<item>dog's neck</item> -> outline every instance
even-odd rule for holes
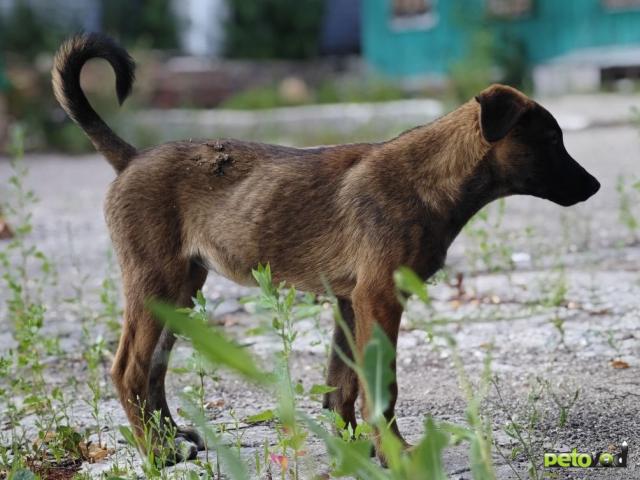
[[[484,139],[480,125],[480,105],[473,99],[445,116],[428,125],[415,128],[384,144],[379,159],[380,168],[398,168],[402,171],[404,180],[414,190],[424,206],[429,228],[443,227],[450,237],[445,240],[446,248],[472,216],[488,203],[507,194],[500,184],[494,166],[491,144]]]
[[[460,231],[473,216],[490,202],[509,195],[509,191],[501,182],[495,168],[491,153],[489,152],[485,158],[476,167],[463,185],[453,208],[442,219],[449,227],[445,230],[450,232],[449,242],[452,242]]]
[[[428,125],[416,128],[405,133],[386,144],[384,148],[388,153],[407,162],[412,173],[409,177],[412,181],[415,190],[429,211],[436,213],[448,211],[461,200],[465,184],[492,147],[482,136],[480,124],[480,105],[473,99],[452,112]]]

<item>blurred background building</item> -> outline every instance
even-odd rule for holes
[[[460,61],[478,62],[478,57],[492,59],[508,79],[523,82],[527,69],[532,69],[535,89],[541,91],[599,88],[601,82],[630,76],[637,78],[640,59],[640,0],[475,0],[458,1],[436,0],[367,0],[362,2],[363,51],[368,63],[379,71],[392,76],[426,76],[445,80]]]
[[[136,93],[127,106],[136,110],[221,108],[250,110],[296,105],[375,102],[430,97],[451,105],[469,98],[491,82],[504,82],[528,92],[543,95],[611,89],[634,91],[640,76],[640,0],[177,0],[0,0],[0,127],[18,119],[29,127],[31,146],[81,151],[89,146],[54,103],[49,85],[49,72],[53,52],[64,38],[78,31],[102,31],[114,36],[130,50],[139,63]],[[82,78],[94,104],[108,117],[115,112],[109,76],[89,65]]]

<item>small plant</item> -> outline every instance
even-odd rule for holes
[[[463,231],[472,243],[466,250],[466,254],[473,271],[482,270],[493,272],[513,269],[514,265],[512,258],[513,250],[509,245],[509,235],[502,227],[505,213],[506,203],[503,198],[486,207],[479,212],[468,222]]]
[[[443,336],[452,354],[454,365],[459,378],[459,383],[465,395],[467,403],[466,415],[469,428],[451,424],[442,424],[442,429],[452,434],[451,443],[458,443],[467,440],[470,444],[470,459],[472,474],[475,479],[492,479],[496,477],[491,455],[492,449],[492,426],[489,418],[482,414],[481,405],[488,393],[492,378],[491,367],[491,347],[487,349],[479,384],[475,389],[465,369],[454,337],[443,330],[437,330],[427,323],[426,329],[432,341],[436,335]],[[425,285],[415,273],[408,269],[402,268],[396,271],[394,278],[397,288],[401,291],[415,296],[427,305],[431,306],[431,300],[427,292]]]
[[[120,320],[122,313],[118,299],[118,289],[115,277],[113,262],[113,255],[110,250],[107,255],[107,269],[106,276],[102,282],[99,296],[102,309],[98,315],[98,320],[106,320],[106,324],[115,339],[119,338],[121,330],[121,325]]]
[[[519,457],[524,457],[528,463],[527,474],[530,480],[536,480],[547,478],[543,471],[543,451],[554,449],[558,443],[558,436],[561,430],[566,426],[571,410],[579,398],[579,389],[572,391],[565,386],[555,390],[549,381],[538,377],[533,379],[522,414],[516,415],[511,404],[505,400],[500,383],[496,376],[493,383],[497,396],[498,406],[507,417],[507,422],[504,428],[505,433],[513,440],[514,444],[509,455],[505,455],[501,448],[496,444],[496,449],[512,469],[518,480],[523,478],[512,463]],[[549,403],[549,398],[558,411],[557,427],[554,436],[549,440],[549,444],[545,445],[545,433],[539,431],[545,419],[545,413],[544,402]]]
[[[565,320],[562,318],[556,315],[551,319],[551,323],[559,334],[560,336],[560,344],[565,345],[565,327],[564,329]]]
[[[13,133],[11,166],[14,172],[9,181],[10,193],[7,202],[1,207],[10,215],[15,226],[15,236],[0,252],[0,264],[2,268],[2,279],[7,287],[6,329],[12,332],[12,347],[0,354],[0,396],[9,429],[0,432],[0,476],[28,475],[25,469],[43,477],[58,475],[58,470],[67,472],[78,469],[82,460],[95,458],[96,446],[86,447],[90,443],[86,438],[93,430],[81,433],[73,426],[69,411],[73,395],[68,394],[69,389],[76,391],[82,383],[71,377],[63,386],[51,380],[51,367],[64,357],[57,338],[43,331],[48,312],[45,303],[45,291],[56,286],[57,277],[54,265],[31,240],[32,224],[31,208],[38,198],[26,186],[27,171],[23,163],[23,132],[18,128]],[[104,394],[103,386],[102,359],[104,344],[100,336],[94,337],[88,332],[96,330],[89,323],[94,315],[83,306],[81,289],[76,289],[77,297],[70,302],[79,307],[79,313],[83,320],[83,357],[88,366],[88,377],[86,383],[89,393],[88,401],[96,425],[95,430],[98,436],[98,448],[102,448],[102,416],[99,408]],[[106,449],[98,453],[106,455]]]
[[[558,420],[558,427],[563,428],[566,426],[570,412],[578,400],[580,394],[580,390],[578,387],[574,392],[565,387],[563,387],[561,392],[560,390],[554,390],[549,382],[545,380],[544,384],[548,393],[552,399],[559,411]]]
[[[159,409],[148,414],[144,405],[139,405],[140,410],[144,416],[143,428],[141,446],[144,452],[142,465],[142,469],[146,478],[157,478],[162,476],[161,470],[165,465],[174,463],[177,452],[177,447],[175,441],[177,432],[175,427],[169,423],[167,419],[163,417]],[[127,426],[120,426],[119,431],[129,445],[135,448],[137,444],[133,431]]]
[[[556,330],[560,336],[559,344],[565,345],[565,321],[562,315],[562,312],[567,304],[567,295],[569,287],[564,268],[561,264],[557,269],[557,273],[544,280],[541,284],[541,288],[543,292],[543,297],[537,302],[540,306],[554,310],[554,312],[550,322]]]
[[[497,444],[496,449],[500,453],[510,466],[518,479],[522,478],[512,463],[520,455],[524,455],[528,462],[528,476],[533,480],[538,480],[541,474],[540,469],[540,456],[536,446],[535,431],[534,429],[540,419],[539,403],[542,393],[542,385],[535,385],[529,393],[527,405],[527,414],[523,421],[518,421],[504,400],[498,379],[496,377],[493,382],[498,399],[498,406],[507,416],[508,421],[504,428],[505,433],[515,441],[515,445],[512,449],[508,459]]]
[[[277,414],[279,426],[277,426],[278,444],[281,451],[281,457],[276,457],[281,469],[281,473],[283,480],[288,466],[288,459],[292,460],[291,470],[293,479],[299,479],[299,460],[308,434],[299,426],[294,415],[297,408],[297,397],[304,393],[304,388],[301,383],[294,382],[291,372],[291,364],[290,359],[294,342],[298,334],[294,327],[295,317],[293,311],[297,293],[293,287],[286,288],[283,282],[277,287],[273,284],[270,266],[259,265],[253,272],[254,277],[260,288],[261,293],[257,300],[259,305],[273,314],[272,319],[272,328],[281,341],[282,347],[274,373],[278,386],[279,407]]]
[[[264,372],[257,366],[252,358],[243,348],[228,340],[218,331],[208,326],[201,315],[195,315],[183,309],[176,310],[169,306],[161,304],[153,304],[152,309],[157,317],[162,320],[175,332],[190,339],[194,347],[211,365],[225,367],[251,381],[261,385],[269,385],[272,381],[272,377]],[[183,416],[191,420],[204,435],[207,445],[216,449],[216,454],[219,458],[218,465],[223,462],[230,477],[235,480],[242,480],[248,478],[245,466],[237,454],[226,447],[222,442],[218,431],[211,428],[206,419],[200,406],[188,401],[184,409]],[[124,428],[123,433],[131,443],[135,441],[129,429]]]
[[[90,343],[83,353],[83,357],[87,364],[89,375],[87,385],[90,391],[91,395],[87,402],[91,409],[92,417],[96,425],[95,429],[98,436],[98,442],[101,447],[103,445],[102,438],[102,418],[100,408],[104,393],[103,384],[103,354],[106,348],[105,343],[102,337],[98,336],[94,341]],[[89,335],[88,331],[84,331],[85,338]]]
[[[635,210],[640,202],[640,180],[633,181],[630,186],[627,183],[624,176],[620,175],[617,180],[616,189],[618,193],[618,218],[621,224],[626,227],[634,242],[638,242],[638,235],[637,231],[640,226],[640,221]]]
[[[542,306],[549,308],[557,308],[566,305],[567,301],[567,295],[569,287],[566,276],[565,270],[563,265],[558,265],[555,270],[555,274],[550,274],[540,281],[540,287],[543,295],[539,302]]]
[[[615,338],[615,332],[613,329],[609,328],[606,332],[607,339],[607,343],[610,347],[618,352],[620,351],[620,348]]]
[[[9,180],[11,190],[9,200],[2,207],[12,219],[15,229],[15,236],[0,253],[0,264],[3,270],[2,278],[7,288],[7,329],[11,330],[15,346],[0,355],[0,397],[6,407],[9,437],[5,439],[5,433],[0,433],[0,475],[26,466],[39,472],[46,472],[60,463],[63,459],[79,457],[75,438],[71,433],[67,411],[68,401],[60,388],[50,386],[46,376],[45,357],[59,353],[58,340],[42,333],[46,309],[42,297],[43,290],[55,280],[55,270],[46,255],[28,240],[32,227],[31,207],[37,200],[34,193],[25,186],[27,170],[23,163],[23,131],[18,127],[13,131],[11,165],[13,173]],[[34,414],[38,441],[30,442],[27,437],[34,432],[27,432],[20,419],[29,414]],[[34,271],[39,273],[37,277],[32,276]]]

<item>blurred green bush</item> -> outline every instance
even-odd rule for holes
[[[143,1],[119,0],[101,0],[102,14],[102,26],[104,31],[119,39],[126,47],[140,44],[146,47],[161,49],[174,49],[179,47],[179,35],[181,27],[178,17],[172,10],[172,0],[147,0]]]
[[[91,151],[91,145],[80,129],[71,122],[63,113],[55,101],[50,84],[50,71],[53,54],[65,38],[80,30],[80,23],[66,22],[47,16],[46,9],[40,10],[25,0],[17,0],[11,8],[0,10],[0,97],[0,151],[3,150],[3,131],[9,122],[20,122],[29,134],[25,146],[30,149],[50,148],[75,153]],[[169,49],[178,48],[180,24],[171,6],[171,0],[149,0],[141,1],[119,0],[101,0],[101,28],[130,48],[146,48]],[[88,92],[96,109],[108,119],[117,109],[110,77],[91,80]],[[84,80],[91,76],[84,72]]]
[[[324,0],[228,0],[230,15],[225,25],[226,35],[226,43],[225,48],[227,56],[237,58],[257,58],[261,59],[274,58],[296,59],[309,58],[317,55]]]
[[[44,52],[53,52],[64,37],[64,31],[59,25],[41,16],[24,0],[17,0],[13,8],[0,10],[0,25],[0,44],[3,52],[13,52],[31,61]],[[70,26],[72,32],[75,26]]]
[[[110,34],[129,47],[140,45],[151,48],[166,49],[178,48],[179,44],[180,23],[176,14],[172,11],[171,0],[146,0],[142,2],[126,0],[100,0],[101,10],[102,30]],[[64,38],[81,29],[80,22],[61,23],[59,19],[49,18],[34,8],[25,0],[17,0],[12,8],[1,10],[0,17],[0,44],[3,52],[12,52],[31,60],[41,54],[54,52]]]
[[[528,56],[524,43],[516,36],[507,31],[496,32],[495,30],[479,26],[472,34],[466,53],[462,59],[452,65],[449,72],[451,84],[457,102],[464,102],[476,95],[489,84],[498,82],[509,85],[529,93],[532,88],[532,83],[530,67]]]
[[[315,88],[309,88],[306,94],[295,97],[289,96],[283,90],[283,84],[258,87],[241,92],[231,97],[222,104],[222,108],[250,110],[257,109],[262,109],[312,104],[379,102],[403,99],[408,97],[407,93],[396,84],[382,79],[376,79],[365,81],[361,80],[342,82],[334,80],[327,80],[321,83]]]

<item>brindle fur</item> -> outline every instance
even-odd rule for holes
[[[474,99],[429,125],[417,127],[387,142],[300,149],[227,139],[173,142],[139,152],[114,134],[92,109],[80,89],[79,76],[83,63],[96,56],[108,60],[115,70],[120,101],[127,97],[133,78],[133,64],[127,53],[106,37],[93,34],[73,38],[62,46],[54,62],[53,83],[57,99],[119,173],[107,192],[105,216],[122,272],[125,300],[124,327],[112,370],[113,380],[135,433],[142,435],[142,423],[151,411],[158,410],[175,426],[165,398],[164,381],[174,337],[155,320],[144,305],[151,297],[187,307],[211,269],[241,284],[254,285],[251,272],[259,263],[270,263],[275,282],[286,281],[302,290],[323,293],[326,281],[337,296],[343,318],[354,334],[359,355],[377,323],[396,346],[402,310],[394,289],[393,272],[401,265],[410,267],[426,280],[443,266],[448,247],[471,216],[492,200],[512,194],[532,194],[566,206],[586,199],[598,190],[599,184],[565,152],[559,126],[546,110],[514,89],[494,84]],[[335,349],[349,350],[342,330],[336,328],[327,383],[337,388],[325,397],[324,407],[337,410],[351,425],[356,423],[354,406],[359,390],[356,375],[341,361]],[[184,457],[192,457],[202,444],[195,431],[179,430],[179,441],[189,446]],[[393,383],[391,404],[385,414],[399,436],[393,417],[398,387]]]

